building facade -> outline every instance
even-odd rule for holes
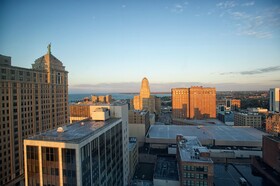
[[[92,120],[85,120],[65,126],[36,135],[24,140],[25,156],[25,185],[32,185],[40,184],[45,185],[102,185],[127,185],[129,172],[128,161],[129,160],[128,143],[124,143],[127,127],[127,105],[120,105],[118,106],[112,106],[108,108],[101,106],[96,107],[93,112],[98,112],[98,115],[93,114]],[[108,110],[111,111],[109,117],[99,117],[102,110],[106,116]]]
[[[187,119],[201,119],[216,118],[216,89],[214,88],[192,87],[190,88],[175,88],[171,90],[172,98],[172,117],[174,118]]]
[[[267,115],[266,120],[266,132],[276,135],[279,135],[280,133],[280,114],[278,113],[271,113]]]
[[[68,73],[62,63],[56,57],[51,54],[50,45],[47,54],[37,59],[32,65],[32,69],[17,67],[11,65],[11,57],[4,56],[0,55],[0,85],[1,115],[0,119],[1,123],[0,144],[0,159],[1,163],[0,174],[0,185],[18,185],[22,182],[24,175],[23,148],[23,139],[28,137],[65,124],[69,122],[68,99]]]
[[[210,157],[210,153],[208,149],[202,146],[196,136],[188,136],[176,135],[177,149],[177,159],[179,166],[179,171],[180,185],[183,186],[201,185],[206,186],[213,186],[214,176],[214,166],[213,162]]]
[[[139,158],[137,139],[134,137],[129,137],[129,184],[133,178],[134,172],[135,174],[136,167],[138,164],[139,159],[138,156]]]
[[[138,95],[134,96],[133,101],[133,108],[132,106],[131,110],[148,110],[151,114],[154,113],[159,114],[161,111],[161,102],[160,98],[151,95],[150,92],[149,82],[147,78],[143,78],[141,85],[140,94],[141,95]]]
[[[280,88],[271,88],[269,91],[269,110],[272,111],[276,112],[280,112]]]
[[[263,138],[263,161],[268,165],[273,168],[273,169],[279,173],[280,173],[280,147],[280,138],[278,137],[266,135],[264,135]]]
[[[143,110],[142,111],[136,110],[130,110],[129,113],[129,137],[136,137],[138,142],[139,146],[142,146],[145,142],[145,137],[150,127],[150,124],[149,111]]]
[[[244,112],[235,112],[234,115],[234,125],[237,126],[250,126],[256,128],[261,128],[262,124],[261,114],[260,116],[258,113]]]

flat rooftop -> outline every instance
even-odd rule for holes
[[[179,180],[178,171],[177,162],[175,157],[167,156],[158,156],[155,166],[154,175],[154,179],[171,180]]]
[[[176,135],[180,134],[184,136],[197,136],[202,145],[208,145],[203,142],[215,140],[216,145],[220,142],[227,142],[231,143],[236,142],[234,143],[241,142],[251,142],[258,146],[262,143],[262,135],[268,135],[267,133],[263,132],[251,127],[237,126],[204,126],[197,125],[199,126],[177,125],[151,125],[146,138],[147,141],[151,141],[153,139],[160,139],[173,140],[176,144]],[[247,146],[244,143],[243,146]]]
[[[203,157],[199,154],[202,153],[210,153],[208,149],[205,147],[203,147],[196,136],[182,136],[183,139],[178,142],[179,145],[178,148],[180,155],[182,161],[193,162],[200,162],[213,163],[213,161],[208,157]]]
[[[71,124],[64,126],[64,132],[57,132],[57,128],[45,132],[28,138],[28,140],[34,140],[51,141],[56,142],[75,143],[79,143],[85,139],[93,135],[99,131],[103,128],[122,121],[121,120],[120,118],[111,118],[105,121],[95,121],[93,120],[81,121]]]

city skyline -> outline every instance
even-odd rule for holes
[[[31,68],[30,64],[46,52],[48,43],[52,43],[52,53],[63,61],[69,74],[69,93],[128,92],[139,92],[141,79],[146,76],[150,81],[151,92],[170,92],[171,88],[195,86],[204,86],[215,87],[219,90],[268,90],[272,87],[279,87],[280,77],[280,53],[280,3],[276,1],[213,1],[209,2],[201,1],[128,1],[124,0],[103,2],[93,1],[85,1],[81,3],[74,1],[47,2],[27,1],[23,2],[11,1],[2,1],[0,8],[0,18],[2,25],[0,37],[0,54],[12,57],[12,65],[27,68]]]

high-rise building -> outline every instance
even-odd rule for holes
[[[177,151],[177,158],[179,166],[180,181],[180,185],[184,186],[185,185],[209,185],[207,186],[213,185],[214,171],[214,165],[212,160],[210,157],[210,151],[205,147],[203,147],[196,136],[188,136],[176,135]]]
[[[127,105],[121,105],[108,107],[99,106],[94,109],[92,116],[92,120],[85,120],[45,132],[28,138],[24,140],[25,180],[25,185],[112,185],[117,185],[122,186],[128,184],[128,166],[123,164],[129,160],[128,143],[124,146],[125,135],[124,130],[127,130]],[[106,115],[110,112],[109,117],[101,117]]]
[[[0,96],[1,112],[0,119],[1,123],[0,132],[0,185],[20,185],[23,181],[24,173],[23,150],[23,139],[28,137],[65,124],[69,122],[68,109],[68,73],[62,63],[56,57],[51,54],[51,49],[49,45],[47,54],[37,59],[32,65],[32,69],[13,66],[11,64],[11,57],[0,55]]]
[[[269,91],[270,98],[269,99],[269,110],[272,111],[276,112],[280,112],[280,88],[271,88]]]
[[[88,101],[89,102],[84,102],[71,105],[70,110],[71,110],[70,115],[70,120],[73,124],[78,121],[88,119],[92,120],[96,120],[96,118],[103,120],[111,117],[116,118],[121,118],[122,120],[122,140],[123,162],[123,181],[124,185],[128,185],[129,169],[129,151],[128,146],[129,148],[128,123],[128,107],[127,103],[124,103],[120,101],[116,101],[109,104],[110,103],[96,103]]]
[[[216,89],[214,88],[206,88],[200,87],[194,86],[196,87],[186,88],[175,88],[171,90],[172,96],[172,117],[174,118],[187,119],[199,119],[216,118]]]
[[[271,133],[275,135],[280,135],[280,113],[269,113],[266,118],[266,132]]]
[[[143,78],[140,91],[140,95],[138,95],[134,96],[133,101],[133,106],[132,108],[136,110],[142,110],[144,109],[149,111],[151,115],[152,114],[154,113],[159,114],[161,111],[161,102],[160,98],[157,97],[150,94],[150,90],[149,83],[148,79],[146,77],[144,78]]]

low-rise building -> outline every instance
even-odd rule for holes
[[[179,166],[180,182],[180,186],[191,185],[206,185],[208,186],[213,185],[214,167],[213,161],[211,159],[209,150],[205,147],[203,147],[196,136],[188,136],[176,135],[177,149],[177,158]]]
[[[261,115],[257,114],[259,113],[243,112],[235,112],[234,115],[234,125],[237,126],[249,126],[257,128],[261,128],[262,124]]]

